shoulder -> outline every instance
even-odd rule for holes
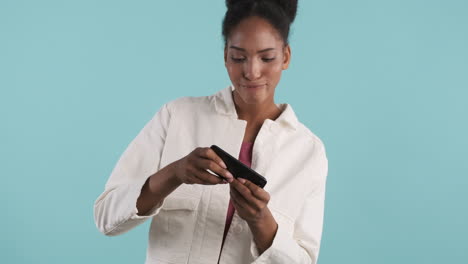
[[[209,106],[209,104],[211,100],[211,96],[184,96],[168,101],[165,105],[171,113],[176,112],[187,110],[191,111],[195,109],[200,109],[200,107]]]
[[[325,152],[325,147],[324,143],[320,137],[316,134],[308,127],[304,124],[302,122],[298,121],[296,133],[297,133],[297,135],[303,139],[305,144],[309,147],[315,152]]]
[[[301,161],[302,171],[305,176],[304,182],[308,181],[311,184],[304,184],[308,186],[314,185],[318,182],[323,182],[326,180],[328,173],[328,161],[327,152],[323,140],[303,123],[299,123],[297,129],[297,133],[301,135],[300,137],[304,143],[300,144],[301,154],[303,158]]]

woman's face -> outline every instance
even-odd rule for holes
[[[284,48],[284,43],[280,35],[274,27],[269,24],[266,20],[258,17],[250,17],[240,22],[233,30],[228,38],[224,53],[225,65],[232,83],[237,93],[246,104],[255,104],[274,101],[274,91],[280,79],[282,71],[288,68],[291,53],[289,45]]]

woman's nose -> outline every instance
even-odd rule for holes
[[[249,80],[255,80],[261,77],[261,66],[259,62],[253,59],[254,60],[249,60],[248,62],[243,65],[245,65],[244,70],[244,77]]]

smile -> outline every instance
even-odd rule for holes
[[[250,89],[260,88],[261,87],[265,86],[265,84],[260,84],[262,85],[243,85],[243,87]]]

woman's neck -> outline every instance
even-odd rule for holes
[[[281,114],[282,110],[275,104],[273,100],[270,100],[260,104],[248,104],[242,101],[242,99],[237,97],[233,94],[234,103],[238,117],[238,119],[245,120],[250,124],[262,124],[265,119],[269,119],[274,120]]]

